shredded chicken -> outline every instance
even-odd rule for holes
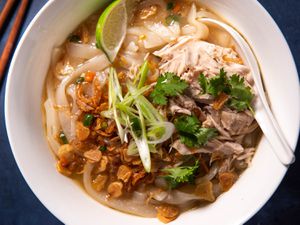
[[[233,59],[239,59],[237,54],[232,48],[225,48],[203,41],[201,41],[189,36],[182,36],[175,41],[167,45],[160,50],[154,52],[154,55],[162,58],[160,69],[161,73],[167,72],[171,72],[175,73],[183,79],[187,81],[191,86],[190,88],[191,96],[197,97],[201,91],[198,81],[198,77],[200,73],[212,77],[219,73],[220,69],[224,68],[228,76],[235,74],[238,74],[245,77],[250,84],[252,81],[248,75],[250,71],[246,66],[235,62],[229,62],[223,59],[225,56]],[[201,96],[202,99],[197,100],[202,101],[204,96]]]

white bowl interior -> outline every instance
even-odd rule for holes
[[[41,102],[44,80],[48,69],[52,49],[64,41],[70,32],[89,15],[107,1],[91,0],[84,1],[80,0],[51,0],[41,11],[32,22],[23,37],[16,51],[9,73],[5,103],[5,112],[8,135],[15,158],[22,173],[32,190],[46,207],[63,222],[69,224],[98,224],[105,221],[112,225],[123,224],[142,224],[147,225],[158,223],[156,219],[146,219],[124,214],[103,206],[92,199],[77,185],[71,180],[57,173],[55,167],[55,160],[48,147],[44,134],[42,119]],[[297,141],[299,128],[299,81],[293,60],[290,51],[281,33],[275,23],[262,7],[254,0],[203,0],[202,2],[219,14],[236,27],[249,41],[260,63],[274,113],[279,122],[291,145],[295,147]],[[241,224],[254,214],[269,198],[278,186],[286,171],[285,167],[280,164],[272,152],[266,140],[263,137],[251,167],[246,170],[231,190],[218,198],[216,202],[206,207],[184,213],[173,224],[190,224],[194,221],[199,221],[203,224]]]

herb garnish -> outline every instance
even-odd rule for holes
[[[195,173],[196,173],[199,167],[199,163],[197,160],[194,166],[183,166],[172,168],[163,169],[162,172],[164,172],[168,174],[164,176],[163,176],[166,180],[171,188],[175,188],[180,184],[188,182],[192,183],[194,180]]]
[[[192,148],[193,147],[200,147],[204,145],[211,139],[217,136],[217,130],[214,128],[202,128],[201,125],[200,121],[194,116],[188,116],[184,115],[177,118],[176,118],[174,123],[180,137],[180,141],[188,147]]]
[[[59,135],[59,137],[62,143],[64,144],[68,144],[69,143],[67,138],[64,132],[62,130]]]
[[[237,75],[232,75],[229,82],[231,86],[231,90],[230,94],[231,98],[229,101],[229,106],[237,110],[238,111],[243,111],[247,109],[248,108],[252,111],[253,111],[251,107],[251,102],[254,96],[251,91],[250,87],[246,87],[244,83],[244,78]]]
[[[153,91],[150,96],[155,104],[164,105],[166,105],[168,101],[167,97],[173,97],[182,94],[184,90],[188,87],[188,85],[185,81],[180,79],[176,74],[168,72],[162,75],[158,78],[157,83]]]
[[[229,95],[228,106],[238,111],[243,111],[247,109],[247,108],[253,111],[251,107],[251,101],[253,100],[254,96],[252,92],[250,87],[246,86],[244,82],[244,78],[236,74],[235,74],[228,78],[224,69],[221,69],[219,74],[212,78],[208,79],[201,73],[198,80],[203,91],[202,94],[210,94],[216,98],[222,93]]]

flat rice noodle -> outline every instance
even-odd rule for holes
[[[134,41],[130,41],[126,48],[126,51],[132,52],[136,52],[140,49],[139,48],[135,43]]]
[[[188,35],[192,36],[195,32],[196,34],[196,27],[189,24],[186,24],[186,25],[182,27],[182,34],[184,35]]]
[[[138,37],[143,36],[144,36],[143,41],[144,47],[147,49],[155,49],[160,47],[166,43],[160,36],[153,32],[149,30],[144,27],[132,27],[127,30],[127,33],[130,34],[138,36]]]
[[[167,43],[168,42],[175,40],[180,34],[180,28],[179,23],[176,22],[169,26],[168,27],[164,25],[160,22],[161,23],[146,23],[144,24],[146,28],[156,34]]]
[[[196,5],[193,3],[187,17],[188,23],[196,28],[196,32],[192,35],[196,38],[204,40],[207,39],[207,38],[209,34],[209,30],[207,26],[203,23],[199,22],[196,18],[197,18],[197,12]]]
[[[59,127],[57,116],[57,112],[55,111],[54,106],[50,99],[47,99],[44,104],[46,120],[46,136],[51,148],[56,155],[57,155],[60,145],[58,141],[57,141],[55,137],[57,136]]]
[[[198,20],[200,18],[209,18],[219,20],[219,18],[217,16],[210,12],[202,10],[201,10],[197,12],[196,15],[196,19]]]
[[[102,192],[98,192],[94,190],[91,184],[92,180],[91,179],[91,172],[95,164],[87,163],[85,166],[84,170],[83,179],[84,186],[88,194],[97,201],[104,205],[108,206],[119,211],[144,217],[156,217],[157,212],[156,211],[154,207],[154,206],[146,204],[146,200],[147,196],[146,193],[136,192],[132,195],[132,198],[112,198],[108,200],[106,198],[106,194],[108,193]]]
[[[233,44],[231,36],[226,32],[217,28],[215,28],[212,26],[210,26],[210,31],[208,40],[209,42],[226,48],[230,48],[232,45]]]
[[[79,110],[77,105],[76,102],[77,97],[76,92],[76,85],[74,84],[70,84],[72,85],[69,85],[67,89],[67,93],[72,99],[72,114],[74,114]]]
[[[104,53],[99,49],[91,45],[86,44],[82,44],[70,42],[69,41],[66,45],[67,52],[70,57],[78,58],[83,59],[90,59],[98,55],[99,55]]]
[[[125,66],[129,68],[134,67],[140,68],[138,66],[142,64],[144,60],[143,60],[145,56],[145,53],[139,52],[135,52],[124,50],[126,51],[121,51],[119,55],[120,58],[122,63],[122,66]]]
[[[104,86],[106,83],[108,79],[108,70],[106,70],[99,73],[96,73],[96,76],[98,80],[100,83],[100,88],[104,87]],[[95,79],[94,82],[96,82]]]
[[[194,194],[181,191],[177,190],[163,191],[159,191],[162,189],[154,191],[153,191],[151,196],[152,196],[153,199],[161,203],[170,204],[179,206],[179,207],[188,203],[189,203],[201,200],[199,198],[199,197]]]
[[[51,59],[51,65],[52,69],[55,68],[55,67],[57,63],[64,53],[64,50],[60,47],[55,47],[52,52]]]
[[[79,109],[76,103],[77,96],[76,93],[76,86],[75,84],[71,84],[67,89],[67,93],[72,99],[72,105],[71,114],[72,112],[71,119],[71,125],[70,132],[71,130],[70,137],[71,135],[71,140],[75,138],[76,136],[76,122],[78,119],[78,118],[82,112]]]
[[[89,70],[94,71],[100,71],[104,69],[110,65],[110,63],[107,58],[104,54],[101,54],[87,61],[83,64],[77,67],[74,72],[69,75],[70,76],[65,77],[59,85],[56,91],[56,104],[60,106],[61,107],[65,107],[65,109],[64,110],[60,110],[58,113],[59,118],[62,129],[68,140],[72,140],[71,129],[71,113],[69,107],[69,103],[66,94],[66,87],[83,73]]]
[[[60,146],[59,142],[56,140],[59,130],[60,127],[58,119],[58,115],[55,109],[54,110],[55,102],[55,96],[53,88],[54,87],[53,82],[53,75],[50,70],[47,76],[46,87],[46,91],[48,99],[46,100],[44,104],[46,121],[46,135],[49,142],[51,148],[56,155]]]

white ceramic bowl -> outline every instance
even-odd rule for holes
[[[18,165],[29,186],[44,205],[61,221],[68,224],[90,224],[131,225],[140,224],[147,225],[160,223],[155,219],[147,219],[124,214],[103,206],[92,199],[77,185],[69,179],[58,173],[54,166],[55,160],[48,148],[44,134],[42,123],[41,101],[44,81],[50,61],[50,57],[52,48],[62,43],[73,29],[90,14],[101,6],[106,1],[94,0],[50,0],[37,15],[27,29],[16,50],[9,72],[7,84],[5,103],[5,111],[7,130],[12,150]],[[238,29],[247,38],[259,60],[274,113],[287,137],[290,144],[295,148],[298,136],[300,118],[299,113],[299,83],[296,68],[290,51],[282,34],[270,16],[256,0],[204,0],[202,2],[221,15]],[[258,211],[274,192],[288,169],[281,165],[272,152],[266,140],[263,138],[258,148],[251,167],[246,170],[231,190],[218,198],[216,202],[206,207],[193,210],[183,214],[171,224],[193,224],[197,221],[202,224],[216,224],[229,225],[240,224],[246,221]]]

